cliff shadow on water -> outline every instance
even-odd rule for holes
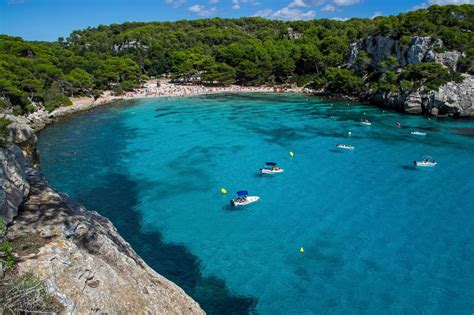
[[[45,129],[39,138],[39,144],[42,152],[49,152],[42,156],[42,169],[47,170],[53,163],[60,172],[46,172],[52,183],[64,181],[62,187],[55,187],[65,191],[91,211],[97,211],[112,221],[118,231],[147,264],[161,275],[180,286],[184,291],[197,301],[207,314],[242,314],[255,313],[256,298],[235,296],[229,290],[223,280],[216,277],[205,277],[201,274],[199,258],[191,253],[184,245],[165,243],[159,231],[142,231],[142,223],[143,215],[138,209],[140,189],[152,188],[156,183],[137,182],[124,172],[120,173],[115,171],[123,169],[122,158],[128,156],[124,149],[131,138],[139,136],[135,129],[125,126],[122,119],[122,110],[135,104],[135,102],[124,102],[119,106],[110,106],[64,118],[57,122],[54,128]],[[62,150],[56,150],[55,144],[60,143]],[[83,174],[72,178],[71,174]],[[136,150],[133,154],[140,154]]]
[[[145,232],[141,228],[142,215],[135,209],[138,202],[138,184],[126,175],[117,173],[107,175],[106,179],[102,180],[100,185],[78,195],[77,199],[91,209],[97,210],[112,221],[120,233],[131,245],[136,252],[154,269],[163,276],[175,283],[196,300],[208,314],[246,314],[255,312],[256,298],[234,296],[228,289],[224,281],[215,277],[207,277],[201,276],[199,258],[189,252],[185,246],[177,244],[169,244],[164,242],[161,233],[157,231]],[[103,202],[106,195],[107,201]]]

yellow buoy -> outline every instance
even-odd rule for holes
[[[225,188],[221,188],[221,193],[223,194],[227,194],[227,190]]]
[[[304,252],[304,248],[302,247],[300,247],[300,253],[303,253]]]
[[[291,156],[289,157],[294,157],[294,154],[291,150],[289,154]]]

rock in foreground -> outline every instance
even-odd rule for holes
[[[68,313],[86,314],[91,313],[127,314],[204,314],[198,304],[185,294],[183,290],[154,271],[137,255],[126,241],[122,238],[109,220],[94,212],[89,211],[66,195],[57,192],[51,188],[45,178],[36,170],[29,168],[26,176],[30,186],[30,194],[25,200],[14,223],[8,230],[8,235],[19,258],[18,268],[20,273],[32,271],[47,283],[49,291],[64,305]]]

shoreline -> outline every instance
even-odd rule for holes
[[[51,112],[49,112],[42,108],[26,116],[15,117],[14,121],[25,123],[31,127],[35,132],[39,132],[58,118],[89,110],[116,102],[127,100],[136,100],[152,98],[166,98],[189,97],[204,95],[210,95],[226,93],[274,93],[278,94],[282,92],[274,92],[273,87],[262,86],[254,87],[249,87],[233,85],[225,87],[209,87],[201,85],[179,85],[157,80],[150,80],[145,83],[143,87],[119,96],[113,95],[111,91],[106,91],[98,98],[86,97],[70,98],[73,104],[69,106],[62,106],[57,108]],[[289,88],[283,93],[303,93],[303,88]]]

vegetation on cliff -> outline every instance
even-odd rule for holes
[[[408,45],[412,36],[430,36],[443,41],[444,45],[440,50],[455,50],[464,54],[459,61],[457,71],[474,73],[474,5],[450,6],[435,6],[394,16],[365,19],[355,18],[344,22],[324,19],[317,20],[288,22],[267,20],[260,18],[221,19],[217,18],[190,21],[112,24],[73,32],[67,39],[61,38],[55,43],[28,42],[9,36],[0,36],[0,106],[13,107],[16,114],[31,112],[35,109],[31,102],[43,104],[49,111],[62,104],[67,106],[69,96],[84,95],[98,95],[103,89],[111,89],[118,93],[136,87],[140,81],[150,76],[169,74],[185,80],[196,78],[204,82],[218,84],[228,84],[235,83],[247,85],[282,83],[295,83],[302,85],[314,80],[316,86],[344,94],[354,95],[368,87],[385,91],[399,91],[403,89],[415,89],[421,82],[431,89],[435,89],[447,81],[458,79],[454,71],[442,67],[432,62],[409,67],[401,74],[394,71],[398,66],[390,59],[382,61],[378,67],[357,71],[344,69],[350,44],[368,36],[385,36],[398,40],[404,45]],[[361,54],[356,61],[362,64],[370,62],[371,56]]]
[[[56,312],[62,309],[61,305],[48,293],[44,282],[31,273],[26,273],[22,275],[18,275],[14,270],[16,263],[13,253],[13,249],[10,243],[5,239],[6,227],[0,216],[0,314],[12,314],[34,312],[38,311],[45,312]]]

